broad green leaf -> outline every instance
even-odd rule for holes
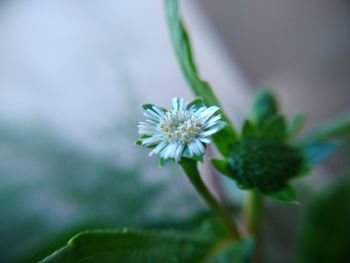
[[[180,17],[178,1],[176,0],[165,0],[165,6],[172,42],[182,71],[194,95],[202,98],[205,105],[210,106],[215,105],[221,107],[219,102],[209,84],[200,78],[194,60],[190,40],[184,25]],[[215,144],[220,152],[224,155],[228,154],[229,145],[235,142],[237,138],[237,134],[225,113],[221,110],[222,117],[223,121],[227,122],[229,125],[213,136]]]
[[[319,140],[332,138],[350,135],[350,113],[347,113],[335,120],[327,122],[321,125],[306,136],[305,140]]]
[[[254,123],[258,126],[260,126],[264,124],[270,117],[278,113],[279,110],[277,100],[270,90],[266,89],[260,89],[257,93],[254,100],[252,108],[252,119]]]
[[[336,185],[319,194],[304,210],[305,212],[302,218],[299,247],[299,258],[298,262],[305,263],[344,263],[349,262],[350,226],[349,228],[350,216],[350,178],[349,176],[339,181]]]
[[[125,229],[123,230],[100,230],[82,232],[70,240],[67,245],[42,261],[42,263],[69,263],[73,262],[88,263],[102,262],[107,263],[141,263],[148,262],[161,263],[165,262],[174,263],[189,263],[202,262],[208,255],[214,242],[204,236],[195,236],[171,231],[165,232],[157,232]]]
[[[232,177],[232,171],[230,170],[229,163],[225,160],[218,159],[212,158],[211,161],[213,165],[216,169],[218,171],[222,174],[230,177],[231,179]]]
[[[305,120],[305,116],[303,113],[299,113],[294,116],[293,117],[288,123],[287,128],[287,132],[289,137],[294,137],[301,129],[303,125]]]
[[[305,155],[307,164],[312,165],[314,165],[324,160],[332,154],[338,149],[339,145],[339,143],[331,141],[318,141],[304,145],[301,146],[301,149]]]
[[[161,232],[157,231],[133,230],[125,229],[123,230],[93,230],[80,233],[71,239],[68,244],[43,260],[42,263],[69,263],[73,262],[88,263],[102,262],[107,263],[161,263],[165,262],[174,263],[200,263],[204,262],[217,263],[235,262],[240,263],[248,262],[252,253],[253,245],[252,239],[248,238],[241,241],[231,241],[226,239],[218,240],[214,239],[211,235],[193,234],[171,231],[165,231]]]
[[[294,204],[299,204],[298,200],[297,199],[297,194],[294,188],[290,187],[292,186],[288,186],[283,189],[277,192],[265,193],[264,194],[272,199],[273,199],[280,202]]]

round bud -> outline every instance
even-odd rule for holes
[[[263,192],[274,192],[280,190],[286,186],[288,182],[288,180],[298,175],[302,170],[304,162],[304,158],[299,150],[283,142],[270,138],[254,138],[247,137],[238,142],[231,148],[230,155],[228,159],[232,174],[239,187],[246,188],[256,188]]]

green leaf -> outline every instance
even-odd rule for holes
[[[218,171],[222,174],[227,176],[231,178],[232,178],[232,171],[230,169],[229,163],[225,160],[218,159],[212,158],[211,161],[213,165],[216,169]]]
[[[307,164],[310,165],[314,165],[324,160],[332,154],[338,149],[339,145],[339,143],[331,141],[318,141],[304,145],[301,146],[301,150],[302,150],[306,158]]]
[[[74,263],[72,262],[89,263],[101,262],[108,263],[161,263],[165,262],[174,263],[200,263],[204,262],[217,263],[227,263],[231,262],[242,263],[246,263],[250,262],[254,245],[254,240],[250,237],[244,239],[239,241],[232,241],[228,239],[216,240],[211,235],[197,234],[193,234],[171,231],[156,231],[134,230],[125,229],[123,230],[94,230],[82,232],[71,239],[68,244],[43,260],[42,263]]]
[[[171,159],[165,159],[161,157],[160,156],[159,163],[160,168],[161,167],[165,165],[171,161]]]
[[[266,120],[262,126],[262,133],[265,137],[269,137],[274,138],[280,140],[284,140],[286,137],[286,122],[284,116],[280,114],[275,114],[270,117]]]
[[[138,139],[134,141],[134,145],[138,145],[141,146],[142,144],[142,140]]]
[[[165,6],[172,42],[181,68],[185,78],[195,96],[202,98],[205,105],[210,106],[215,105],[221,107],[220,104],[213,91],[207,82],[202,80],[199,76],[193,57],[192,50],[189,37],[184,25],[180,18],[178,0],[165,0]],[[228,153],[229,145],[233,143],[237,140],[237,134],[225,113],[221,109],[219,114],[222,114],[222,120],[230,124],[213,136],[214,141],[219,151],[226,156]]]
[[[242,136],[245,137],[252,137],[256,136],[257,132],[255,127],[253,125],[249,120],[245,120],[242,130]]]
[[[144,104],[143,103],[142,108],[145,110],[149,109],[153,111],[153,106],[155,105],[151,104],[147,103],[149,104]]]
[[[165,232],[161,232],[123,229],[125,230],[98,230],[82,232],[70,240],[67,245],[42,261],[44,263],[68,263],[72,262],[91,263],[98,262],[111,263],[109,262],[124,263],[162,262],[185,263],[200,262],[208,256],[208,252],[212,246],[214,241],[204,236],[195,236],[171,231]]]
[[[306,136],[305,140],[319,140],[338,137],[349,135],[350,135],[350,114],[348,113],[347,113],[335,120],[331,121],[328,122],[321,125]]]
[[[306,208],[302,216],[299,249],[299,258],[298,262],[305,263],[320,263],[349,262],[350,226],[349,228],[350,216],[350,175],[340,180],[335,186],[329,186],[327,190],[319,194]]]
[[[300,114],[297,114],[288,122],[287,129],[288,136],[291,137],[295,136],[301,129],[303,125],[305,120],[305,115],[302,113],[298,113]]]
[[[252,119],[257,126],[261,126],[262,125],[272,116],[278,113],[278,105],[277,100],[270,90],[266,89],[260,89],[256,95],[256,96],[253,103],[252,110]]]
[[[290,187],[292,186],[288,186],[277,192],[273,192],[265,193],[264,194],[274,200],[285,203],[295,204],[299,204],[298,200],[297,199],[297,194],[294,188]]]

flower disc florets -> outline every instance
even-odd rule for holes
[[[182,156],[193,158],[203,157],[205,150],[205,144],[210,143],[209,137],[224,127],[225,123],[220,121],[221,115],[217,115],[219,108],[215,106],[206,107],[201,100],[195,100],[190,103],[185,103],[183,99],[173,98],[173,106],[171,110],[166,110],[158,106],[149,104],[144,105],[144,115],[147,119],[139,124],[138,128],[138,132],[140,136],[138,143],[143,146],[153,148],[149,155],[158,154],[164,159],[172,159],[179,161]]]

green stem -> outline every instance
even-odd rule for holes
[[[259,192],[255,190],[251,190],[246,192],[244,203],[243,214],[244,220],[248,234],[255,236],[255,246],[251,263],[257,263],[261,262],[261,235],[260,228],[261,218],[263,203],[263,196]]]
[[[211,193],[206,186],[202,180],[199,172],[197,166],[197,161],[190,159],[182,159],[179,163],[183,170],[194,187],[199,194],[206,202],[216,214],[221,219],[228,229],[230,234],[233,239],[240,239],[240,234],[237,227],[232,219],[230,214],[225,210],[223,208],[217,200]]]
[[[262,210],[263,200],[263,198],[261,194],[255,190],[250,190],[252,191],[246,191],[246,194],[244,202],[244,210],[243,212],[244,220],[246,227],[248,233],[255,235],[257,235],[259,231],[261,214]]]

